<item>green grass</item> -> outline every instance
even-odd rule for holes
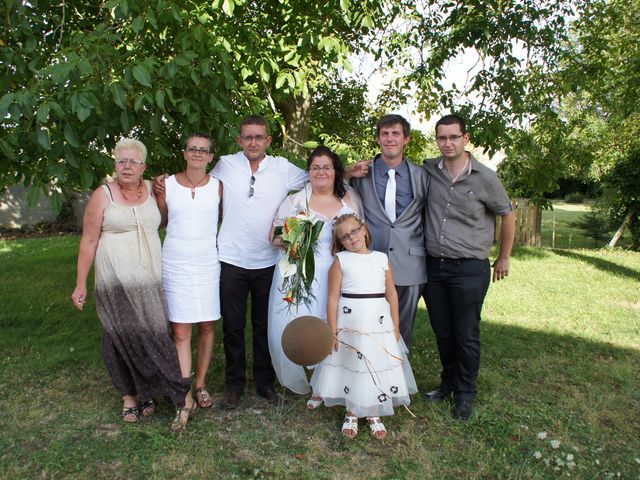
[[[590,205],[586,204],[571,204],[558,201],[554,202],[552,210],[543,210],[542,215],[542,245],[546,247],[565,248],[592,248],[597,247],[594,240],[584,236],[584,232],[579,228],[571,226],[570,223],[577,221],[583,214],[588,213],[591,209]]]
[[[482,364],[475,413],[467,424],[451,419],[451,404],[430,404],[415,395],[410,413],[402,408],[385,421],[390,433],[384,443],[373,440],[363,424],[355,442],[344,439],[339,432],[343,411],[337,408],[306,411],[304,398],[287,393],[288,406],[271,407],[253,394],[251,382],[238,410],[228,413],[216,408],[199,412],[182,436],[171,435],[168,427],[174,412],[162,401],[157,414],[134,425],[124,425],[119,417],[120,400],[106,373],[100,353],[101,331],[91,296],[84,312],[74,311],[68,298],[75,281],[76,236],[0,242],[0,396],[3,400],[0,421],[0,478],[145,478],[314,478],[455,479],[640,478],[640,300],[640,254],[626,251],[585,250],[515,249],[509,279],[491,286],[485,305],[482,329]],[[422,392],[436,385],[440,368],[433,336],[422,304],[415,333],[412,366]],[[217,404],[224,389],[222,348],[217,344],[208,381]]]
[[[541,242],[544,247],[568,249],[575,248],[595,248],[602,247],[602,244],[597,244],[595,240],[586,236],[583,230],[570,224],[579,220],[581,216],[591,211],[591,205],[587,203],[583,204],[573,204],[560,201],[553,201],[553,210],[543,210],[542,214],[541,237]],[[630,238],[627,230],[616,246],[623,247],[630,245]]]

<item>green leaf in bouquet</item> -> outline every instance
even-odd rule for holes
[[[304,268],[305,283],[305,287],[310,293],[311,289],[311,286],[313,282],[315,273],[315,259],[314,255],[313,248],[308,248],[305,259]]]

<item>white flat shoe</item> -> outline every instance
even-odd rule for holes
[[[372,436],[377,439],[381,440],[385,438],[387,434],[387,431],[383,423],[381,422],[380,417],[367,417]]]
[[[354,416],[346,415],[344,419],[344,422],[341,429],[342,434],[346,437],[352,439],[356,437],[358,432],[358,418]]]

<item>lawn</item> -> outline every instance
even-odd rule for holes
[[[75,281],[76,236],[0,241],[0,397],[4,400],[0,423],[0,478],[136,478],[303,478],[465,479],[640,478],[640,288],[640,254],[624,251],[516,248],[508,280],[492,285],[486,301],[482,329],[482,364],[475,412],[468,424],[452,420],[450,404],[429,404],[416,395],[409,411],[402,409],[385,421],[390,433],[385,442],[374,441],[363,424],[356,440],[348,441],[339,432],[343,411],[337,408],[306,411],[304,398],[288,393],[286,406],[272,407],[253,394],[251,383],[238,411],[224,412],[218,408],[201,411],[180,437],[170,433],[171,407],[162,401],[157,414],[134,425],[124,425],[119,417],[120,398],[109,382],[100,353],[101,332],[91,295],[84,312],[74,311],[68,298]],[[418,318],[411,361],[420,390],[425,391],[438,384],[439,362],[423,304]],[[217,345],[208,383],[219,402],[223,391],[223,350]]]
[[[569,249],[574,248],[588,248],[592,249],[605,246],[601,243],[597,244],[595,240],[586,236],[584,231],[572,225],[576,221],[580,220],[582,216],[590,212],[592,207],[589,203],[581,204],[566,203],[561,201],[553,201],[553,209],[543,210],[542,214],[541,235],[541,242],[544,247]],[[618,246],[623,247],[630,245],[630,237],[627,230],[619,242]]]

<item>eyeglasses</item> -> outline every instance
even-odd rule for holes
[[[263,135],[257,135],[253,136],[240,136],[241,140],[248,143],[252,143],[254,140],[259,143],[265,141],[267,137]]]
[[[195,155],[196,154],[198,154],[207,155],[211,153],[209,149],[192,147],[189,147],[185,150],[188,152]]]
[[[338,237],[341,242],[347,241],[348,240],[352,237],[353,237],[357,236],[360,232],[364,226],[360,226],[356,228],[347,233],[344,234]]]
[[[309,169],[310,172],[318,173],[321,171],[327,173],[328,173],[334,170],[334,168],[332,165],[328,165],[320,166],[314,165],[316,166],[311,166]]]
[[[131,159],[117,159],[115,162],[117,166],[121,167],[125,167],[128,163],[133,167],[137,167],[143,165],[144,163],[143,161]]]
[[[436,141],[439,143],[443,143],[443,144],[450,140],[451,143],[455,143],[458,140],[464,136],[465,135],[452,135],[448,136],[436,136]]]
[[[254,185],[256,180],[255,176],[252,175],[251,178],[250,183],[249,198],[253,197],[254,193],[254,189],[253,185]]]

